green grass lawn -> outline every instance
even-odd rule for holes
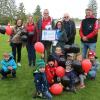
[[[35,92],[33,78],[32,74],[33,70],[33,69],[28,66],[28,62],[26,48],[23,48],[22,51],[22,67],[18,67],[17,72],[17,78],[13,80],[12,79],[0,80],[0,100],[33,100],[32,98],[32,94]],[[86,87],[85,89],[77,90],[77,93],[76,94],[65,92],[64,91],[61,95],[57,96],[53,96],[53,100],[100,100],[100,71],[98,71],[97,77],[95,81],[93,81],[87,80],[86,83]],[[11,49],[8,42],[7,41],[8,37],[4,35],[1,35],[0,33],[0,61],[2,58],[2,53],[6,52],[7,51],[11,52]],[[100,36],[97,44],[97,55],[100,59]],[[80,41],[79,36],[77,31],[76,42],[77,43],[80,45]],[[39,99],[34,99],[37,100],[41,100]]]

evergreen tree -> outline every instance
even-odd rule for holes
[[[96,0],[89,0],[88,8],[92,9],[93,11],[94,16],[97,17],[97,4]]]
[[[37,6],[34,13],[33,14],[34,20],[36,23],[41,16],[42,16],[41,9],[39,5],[37,5]]]
[[[25,8],[23,3],[20,3],[17,11],[17,17],[23,19],[21,20],[26,20]]]

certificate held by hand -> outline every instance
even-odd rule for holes
[[[49,41],[54,41],[56,37],[56,31],[54,30],[43,30],[42,33],[42,40]]]

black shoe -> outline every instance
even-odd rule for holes
[[[3,76],[0,80],[3,80],[7,78],[8,77]]]
[[[13,75],[12,78],[16,78],[16,75]]]
[[[30,68],[32,64],[29,64],[29,66]]]

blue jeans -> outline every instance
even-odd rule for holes
[[[82,47],[82,57],[85,58],[86,58],[86,57],[88,50],[88,49],[94,51],[96,51],[96,43],[82,43],[84,42],[81,43]]]
[[[97,74],[96,70],[93,70],[89,71],[88,75],[90,78],[94,78],[95,80],[96,76],[96,72]]]
[[[48,100],[52,100],[52,96],[50,92],[48,91],[47,90],[44,94],[44,95],[47,99]]]

